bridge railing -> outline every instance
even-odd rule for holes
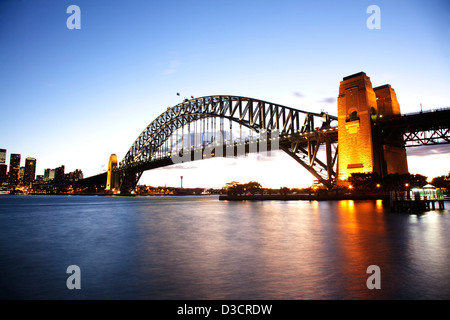
[[[450,200],[450,196],[441,194],[431,194],[427,195],[419,193],[420,192],[414,193],[410,191],[392,191],[391,190],[390,195],[391,200],[398,201],[422,201],[431,200],[429,201],[436,200],[442,200],[446,201]]]
[[[383,116],[383,119],[389,119],[402,117],[415,116],[423,114],[427,114],[436,112],[440,112],[450,110],[450,106],[446,106],[448,107],[437,108],[435,109],[430,109],[405,113],[395,115]]]
[[[408,116],[419,115],[425,113],[429,113],[443,111],[450,110],[450,106],[446,107],[444,107],[435,109],[431,109],[419,111],[408,113],[402,114],[402,116]]]

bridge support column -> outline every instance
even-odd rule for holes
[[[402,136],[394,137],[392,142],[387,143],[383,134],[375,127],[377,119],[394,115],[400,114],[400,108],[394,91],[389,84],[373,89],[370,79],[365,73],[361,72],[344,78],[340,85],[338,101],[338,134],[339,152],[338,169],[340,181],[346,180],[354,173],[376,173],[382,176],[392,173],[408,173],[406,153]]]
[[[327,167],[327,178],[330,182],[332,180],[333,176],[333,172],[332,153],[332,148],[331,143],[328,139],[326,142],[326,149]]]
[[[106,186],[105,190],[112,190],[118,187],[118,179],[116,171],[117,163],[117,158],[116,154],[112,154],[110,157],[108,165],[107,178]]]
[[[379,130],[374,130],[374,134],[379,134],[379,137],[373,137],[379,141],[379,150],[376,154],[379,158],[380,168],[379,170],[382,176],[393,173],[404,174],[408,174],[408,168],[406,150],[402,132],[398,131],[387,138],[384,133]],[[394,89],[389,84],[374,88],[377,99],[378,112],[376,116],[372,116],[373,118],[388,117],[394,115],[401,115],[400,108]]]
[[[321,175],[319,175],[315,169],[311,166],[307,164],[295,153],[284,147],[279,147],[300,164],[314,176],[317,180],[328,188],[332,188],[332,182],[333,181],[324,179]]]
[[[377,107],[376,97],[371,84],[370,79],[365,73],[361,72],[344,78],[340,85],[338,101],[338,132],[339,154],[338,166],[339,180],[347,180],[352,173],[360,173],[373,172],[374,167],[373,144],[372,139],[371,114]]]
[[[120,176],[120,194],[123,195],[128,195],[133,194],[134,191],[141,176],[143,172],[123,171]]]
[[[308,138],[296,141],[292,141],[288,144],[284,143],[280,145],[280,149],[284,151],[306,169],[321,183],[328,188],[332,188],[335,182],[336,173],[333,169],[337,159],[337,154],[338,150],[336,148],[334,156],[332,145],[336,140],[334,133],[329,134],[321,132],[317,132]],[[317,158],[321,145],[325,145],[326,160],[325,163]]]

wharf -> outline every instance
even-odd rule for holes
[[[389,194],[325,194],[291,194],[287,195],[275,194],[273,195],[265,194],[263,195],[220,195],[218,200],[237,201],[252,201],[275,200],[280,200],[285,201],[294,200],[317,201],[326,201],[349,200],[389,200]]]
[[[390,192],[390,207],[392,212],[424,212],[437,209],[442,210],[446,208],[444,202],[446,199],[442,196],[438,196],[432,197],[420,196],[419,194],[415,194],[413,199],[407,194],[406,196],[397,192]]]

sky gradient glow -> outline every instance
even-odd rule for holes
[[[88,176],[105,171],[111,153],[116,153],[120,161],[142,130],[168,107],[176,105],[185,97],[223,94],[247,96],[318,113],[322,109],[336,116],[339,83],[343,77],[362,71],[366,72],[374,86],[390,83],[395,90],[403,113],[419,111],[421,102],[424,110],[450,107],[450,2],[443,0],[419,1],[367,1],[363,0],[343,1],[233,1],[115,1],[93,0],[11,1],[0,2],[0,148],[7,149],[8,166],[10,153],[20,153],[23,161],[28,156],[37,158],[37,174],[43,174],[45,168],[54,168],[64,164],[67,172],[79,168]],[[314,178],[286,154],[279,154],[271,161],[264,157],[250,156],[245,159],[216,159],[146,172],[141,179],[141,184],[179,186],[180,175],[184,176],[184,187],[219,187],[232,180],[243,182],[257,180],[267,187],[300,187],[309,185]],[[432,177],[449,173],[449,147],[408,149],[410,173],[419,173]],[[66,27],[67,7],[74,4],[81,8],[81,30],[70,30]],[[381,30],[370,30],[366,27],[367,7],[374,4],[381,8]]]

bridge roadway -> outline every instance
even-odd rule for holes
[[[236,142],[231,145],[223,145],[215,148],[222,148],[222,153],[223,157],[238,157],[253,153],[292,148],[293,144],[297,144],[297,150],[304,150],[306,154],[301,158],[305,158],[308,153],[308,148],[311,157],[313,152],[309,146],[313,140],[317,145],[327,140],[331,143],[337,142],[337,127],[318,129],[314,131],[290,135],[280,136],[279,141],[273,145],[269,139],[263,143],[258,140],[254,141]],[[163,167],[175,164],[176,162],[171,155],[170,155],[150,161],[135,162],[127,166],[126,169],[132,172],[139,172]],[[216,153],[220,155],[220,152],[213,152],[208,155],[208,146],[199,148],[191,147],[189,151],[183,150],[191,155],[184,155],[183,158],[185,162],[201,160],[216,157]],[[252,147],[253,142],[256,146]],[[123,170],[123,167],[117,170]]]
[[[383,143],[394,144],[399,142],[399,135],[403,137],[403,143],[408,147],[450,143],[450,108],[438,110],[381,118],[374,121],[374,128],[383,137]],[[333,168],[337,160],[337,148],[331,153],[331,145],[338,143],[338,127],[327,126],[310,131],[291,134],[284,134],[279,137],[279,149],[285,151],[318,179],[326,185],[331,183],[335,176]],[[125,167],[118,168],[119,172],[127,171],[140,175],[145,171],[175,164],[170,155],[149,161],[137,162],[130,164]],[[242,147],[235,141],[232,153],[229,146],[223,146],[222,154],[227,157],[235,157],[242,156]],[[211,158],[211,156],[204,154],[204,147],[200,150],[190,149],[190,156],[184,157],[192,161]],[[319,146],[326,144],[326,161],[320,161],[317,157]],[[261,147],[251,148],[247,140],[244,155],[253,152],[259,152]],[[84,180],[91,181],[104,180],[105,174],[100,174],[96,180],[91,177]],[[266,150],[270,150],[272,146],[269,140]],[[329,116],[333,119],[337,117]],[[200,152],[201,157],[197,156]]]
[[[385,118],[380,118],[375,122],[375,126],[382,131],[382,135],[386,143],[395,140],[399,135],[403,135],[404,142],[406,143],[406,147],[410,147],[427,145],[446,144],[450,143],[450,108],[443,109],[435,110],[424,112],[407,114]]]

